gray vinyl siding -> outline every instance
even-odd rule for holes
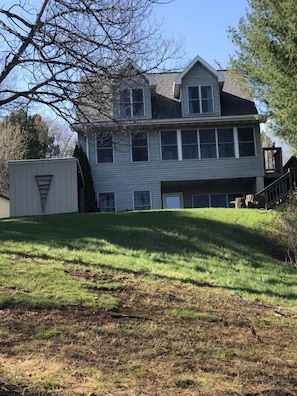
[[[183,117],[196,117],[219,116],[221,115],[220,94],[219,85],[216,77],[204,68],[204,67],[197,63],[183,78],[183,82],[181,92],[182,114]],[[214,111],[213,113],[193,114],[189,114],[188,103],[188,86],[197,86],[200,85],[211,85],[213,92],[213,101]]]
[[[256,139],[257,155],[253,157],[192,160],[175,161],[161,161],[160,135],[159,131],[151,131],[149,134],[149,156],[150,160],[147,162],[131,162],[130,136],[126,134],[120,137],[118,135],[114,137],[117,145],[114,155],[114,163],[96,164],[96,148],[95,143],[89,144],[89,156],[94,184],[96,194],[101,193],[114,192],[116,197],[116,210],[133,210],[133,191],[138,190],[150,190],[152,199],[151,205],[153,209],[158,209],[162,208],[161,196],[161,182],[168,181],[180,181],[209,180],[262,177],[264,175],[260,137],[258,126],[255,135]]]
[[[10,175],[10,216],[26,216],[46,214],[69,213],[78,211],[78,196],[77,173],[77,160],[73,158],[56,160],[39,160],[13,161],[9,163]],[[53,175],[48,192],[44,212],[42,212],[40,193],[35,176],[40,176],[43,175]]]

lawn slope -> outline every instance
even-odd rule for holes
[[[203,209],[194,210],[80,214],[34,217],[0,220],[0,388],[36,395],[255,395],[265,391],[285,391],[292,395],[297,385],[296,368],[297,351],[291,346],[296,342],[297,294],[297,271],[278,260],[276,244],[273,240],[276,213],[256,210]]]

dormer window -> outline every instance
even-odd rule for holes
[[[124,117],[143,117],[144,115],[144,100],[143,89],[141,88],[127,88],[123,90],[122,89],[120,96],[120,108],[121,116]]]
[[[211,85],[201,85],[197,86],[188,86],[188,98],[189,114],[198,114],[213,113],[214,109],[213,108],[213,94]]]

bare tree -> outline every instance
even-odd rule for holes
[[[72,157],[74,153],[76,142],[77,144],[77,137],[75,132],[71,130],[67,123],[60,119],[55,119],[48,117],[43,118],[47,124],[48,128],[48,132],[50,136],[54,137],[55,143],[59,148],[59,152],[58,153],[59,157]]]
[[[161,0],[45,0],[38,2],[27,0],[16,0],[12,6],[4,5],[0,8],[0,65],[0,109],[6,109],[17,104],[28,105],[32,103],[44,104],[69,122],[75,121],[76,114],[74,110],[83,99],[79,90],[83,81],[90,89],[81,91],[89,95],[91,89],[96,89],[96,110],[105,114],[105,98],[98,90],[98,84],[89,84],[90,76],[99,76],[106,81],[125,78],[125,71],[132,72],[123,66],[128,59],[137,63],[144,72],[154,70],[170,59],[178,59],[178,45],[173,43],[172,39],[166,39],[159,24],[153,19],[153,9]],[[13,85],[6,83],[13,76],[20,76]]]

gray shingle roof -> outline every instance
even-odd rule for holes
[[[174,98],[173,91],[174,82],[180,73],[172,72],[168,73],[152,73],[151,76],[156,80],[156,93],[152,98],[152,105],[153,119],[182,118],[181,109],[181,104],[179,100]],[[221,104],[222,116],[256,114],[258,113],[255,105],[253,101],[249,96],[241,87],[239,82],[236,82],[229,72],[225,70],[220,70],[219,73],[223,75],[225,79],[225,83],[221,92]]]
[[[238,81],[233,77],[231,73],[226,70],[220,70],[219,72],[225,77],[225,81],[221,95],[221,107],[222,115],[226,116],[231,115],[259,114],[254,102],[247,91],[247,87],[245,90],[242,86],[243,82]]]

